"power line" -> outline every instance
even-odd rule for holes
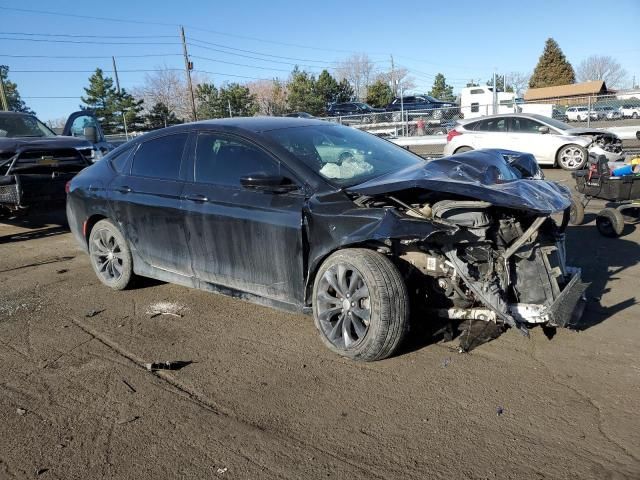
[[[179,42],[114,42],[92,41],[87,40],[83,41],[70,40],[48,39],[23,38],[7,37],[0,37],[0,40],[19,41],[39,42],[56,43],[79,44],[86,44],[109,45],[175,45]]]
[[[0,54],[0,57],[17,58],[39,58],[62,59],[92,59],[111,58],[111,55],[98,56],[88,55],[90,56],[70,55],[26,55],[4,54]],[[163,54],[150,54],[128,55],[115,55],[119,58],[139,58],[154,57],[177,56],[182,56],[182,54],[176,53],[165,53]]]
[[[289,72],[291,70],[270,67],[266,67],[254,65],[250,65],[238,63],[231,62],[195,55],[190,55],[191,58],[220,63],[251,68],[273,71]]]
[[[0,35],[8,35],[31,36],[58,37],[81,38],[109,38],[122,39],[129,38],[127,39],[136,38],[175,38],[175,35],[95,35],[73,34],[40,33],[30,32],[0,32]]]

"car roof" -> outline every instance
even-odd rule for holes
[[[291,117],[279,117],[258,116],[254,117],[238,117],[210,120],[206,120],[184,124],[180,126],[217,126],[230,127],[245,130],[256,133],[272,130],[296,127],[318,125],[331,125],[330,122],[314,119]]]
[[[466,120],[463,120],[458,123],[461,125],[466,125],[474,122],[493,119],[500,118],[518,117],[521,118],[523,117],[544,122],[548,121],[549,117],[538,114],[526,113],[513,113],[509,114],[501,114],[479,117],[474,118]]]
[[[6,111],[0,111],[0,116],[10,117],[34,117],[35,115],[27,113],[20,112]]]

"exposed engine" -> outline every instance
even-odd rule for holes
[[[586,285],[580,282],[580,270],[565,265],[564,233],[567,217],[560,226],[550,216],[536,216],[506,209],[495,208],[489,202],[465,200],[442,200],[433,204],[407,205],[406,215],[455,224],[460,230],[450,237],[439,238],[437,242],[415,242],[403,239],[399,258],[408,265],[408,283],[417,291],[431,311],[441,317],[459,320],[481,320],[510,325],[525,332],[525,323],[543,323],[554,326],[570,326],[578,320],[582,310],[575,307],[581,301]]]
[[[581,134],[578,136],[584,136],[591,137],[592,143],[587,147],[590,153],[598,155],[604,155],[611,160],[616,159],[611,156],[622,156],[622,141],[615,135],[605,132],[592,131]]]

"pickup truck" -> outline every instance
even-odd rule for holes
[[[87,166],[96,161],[113,148],[105,139],[97,119],[89,112],[77,112],[71,115],[64,130],[65,135],[58,135],[33,115],[22,113],[1,111],[0,116],[0,210],[23,211],[35,205],[51,205],[65,200],[65,185],[74,175]]]

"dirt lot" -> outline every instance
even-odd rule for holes
[[[217,295],[150,281],[133,290],[115,293],[98,284],[85,255],[77,249],[59,214],[0,227],[0,478],[85,479],[231,478],[236,479],[291,478],[539,479],[640,479],[640,335],[637,287],[640,283],[640,226],[628,225],[621,239],[600,238],[593,222],[569,229],[570,261],[581,266],[590,285],[585,331],[559,331],[550,339],[537,327],[528,339],[512,331],[466,355],[456,353],[457,342],[435,342],[427,336],[417,339],[397,357],[368,365],[337,358],[322,346],[310,317],[279,312]],[[142,363],[169,360],[193,361],[179,371],[146,372]],[[172,302],[183,307],[178,316],[148,314],[156,302]],[[569,182],[566,173],[547,169],[547,176]]]

